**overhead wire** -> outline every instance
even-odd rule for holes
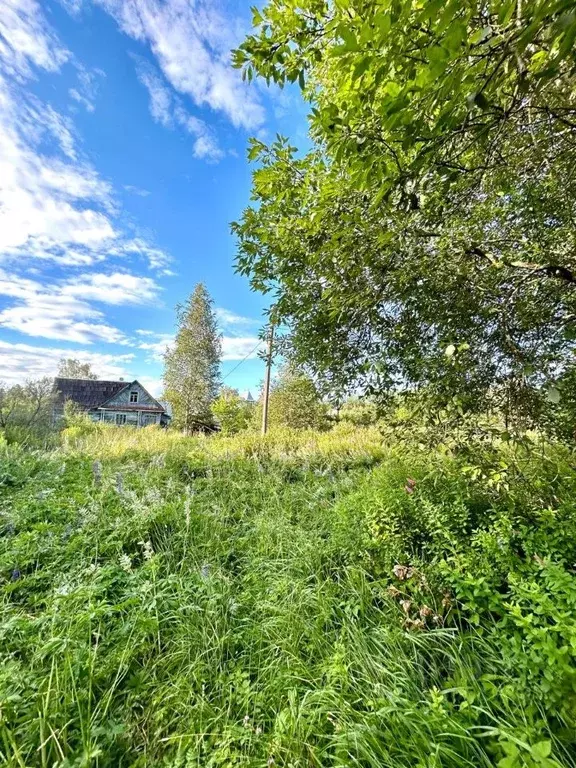
[[[232,369],[223,377],[222,381],[224,381],[235,371],[250,357],[263,342],[262,340],[259,340],[255,347]]]

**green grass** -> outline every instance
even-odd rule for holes
[[[158,430],[107,430],[85,436],[71,435],[66,446],[48,454],[0,446],[0,570],[2,598],[0,633],[0,758],[6,766],[339,766],[427,768],[431,766],[575,766],[576,624],[574,481],[570,454],[559,448],[515,452],[503,445],[477,460],[384,444],[377,430],[344,429],[325,434],[278,432],[263,440],[255,435],[191,439]],[[415,482],[412,494],[405,489],[408,477]],[[410,565],[409,579],[396,568]]]

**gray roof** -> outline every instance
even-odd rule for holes
[[[63,405],[65,401],[70,400],[87,409],[97,407],[107,400],[114,396],[128,385],[126,381],[111,381],[84,379],[77,379],[56,377],[54,382],[54,386],[56,393],[56,401],[57,405]]]

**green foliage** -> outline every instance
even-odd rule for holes
[[[281,368],[278,375],[271,384],[269,399],[269,425],[274,426],[284,426],[296,429],[320,429],[328,427],[327,416],[327,406],[322,402],[317,388],[313,380],[304,373],[288,364]],[[261,402],[256,410],[256,420],[261,421]]]
[[[164,397],[171,403],[173,411],[173,425],[189,432],[213,427],[211,406],[218,394],[220,375],[221,340],[216,327],[216,320],[211,299],[204,285],[200,283],[196,287],[186,303],[177,307],[177,320],[178,328],[173,346],[166,351],[164,358],[165,363],[164,380],[165,390]]]
[[[357,398],[348,398],[338,410],[338,420],[348,422],[356,426],[368,426],[376,423],[379,417],[378,410],[376,403],[370,400]]]
[[[57,377],[70,378],[97,379],[98,377],[96,373],[92,371],[91,365],[87,362],[83,363],[75,358],[64,358],[59,361]]]
[[[112,426],[101,421],[96,422],[87,415],[74,401],[69,400],[64,403],[64,427],[62,431],[62,437],[65,442],[74,442],[83,437],[101,432],[109,431]]]
[[[238,391],[227,387],[223,387],[218,397],[212,405],[212,412],[223,434],[230,435],[246,429],[249,425],[253,416],[254,404],[247,402],[239,395]]]
[[[536,768],[575,767],[574,563],[576,559],[575,473],[572,453],[551,444],[471,446],[469,454],[423,450],[407,442],[383,445],[379,430],[341,423],[332,431],[273,429],[264,439],[255,433],[189,438],[176,431],[107,429],[80,436],[54,452],[37,452],[7,445],[0,448],[0,757],[6,766],[273,766],[460,767],[464,765]]]
[[[38,380],[29,380],[23,384],[5,385],[0,380],[0,426],[6,439],[11,442],[43,442],[49,437],[52,426],[53,392],[53,380],[46,377]]]
[[[573,369],[575,296],[574,187],[574,85],[572,44],[576,22],[571,6],[549,2],[493,2],[484,7],[470,2],[433,3],[354,0],[345,3],[271,1],[258,13],[258,27],[236,53],[236,65],[281,84],[306,78],[305,97],[310,101],[313,150],[303,157],[281,137],[269,147],[253,140],[250,157],[259,163],[253,175],[254,204],[233,227],[239,242],[238,268],[258,290],[274,290],[276,319],[289,325],[295,362],[308,364],[327,390],[390,393],[401,387],[423,388],[444,405],[458,395],[461,410],[504,413],[507,420],[541,422],[549,409],[544,394],[560,373]]]

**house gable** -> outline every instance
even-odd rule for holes
[[[100,408],[123,410],[125,408],[136,410],[152,410],[165,411],[164,407],[154,398],[148,392],[137,380],[128,384],[122,389],[111,397],[100,404]],[[133,399],[132,393],[136,393],[137,400]]]

